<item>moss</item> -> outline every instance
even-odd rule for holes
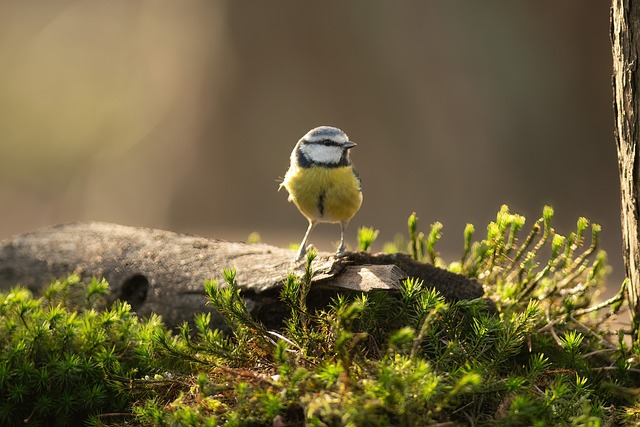
[[[309,254],[306,271],[300,276],[290,274],[279,295],[291,312],[280,330],[270,330],[249,315],[232,270],[224,270],[224,286],[210,280],[204,286],[210,302],[232,328],[229,335],[210,328],[210,315],[197,315],[193,331],[186,324],[174,331],[167,330],[157,316],[141,320],[121,301],[105,308],[101,298],[109,289],[102,280],[83,283],[76,275],[53,283],[40,299],[19,286],[0,296],[0,425],[15,425],[27,420],[33,425],[97,425],[354,426],[407,426],[446,423],[453,425],[596,425],[640,422],[637,386],[640,380],[640,346],[629,341],[629,332],[608,326],[623,306],[625,288],[607,301],[595,303],[607,271],[606,255],[598,249],[599,225],[591,225],[591,239],[585,239],[590,223],[581,217],[570,235],[560,235],[552,228],[553,210],[548,206],[527,231],[525,219],[503,206],[483,239],[474,242],[475,226],[465,227],[462,258],[447,264],[434,249],[443,226],[435,222],[428,233],[419,232],[416,214],[408,220],[409,236],[387,246],[480,280],[497,310],[482,299],[450,302],[415,278],[404,281],[399,294],[372,293],[337,297],[324,310],[310,310],[305,302],[311,285],[313,253]],[[372,229],[362,232],[362,248],[369,248],[377,234]]]

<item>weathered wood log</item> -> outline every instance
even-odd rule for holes
[[[304,261],[293,263],[294,251],[263,244],[248,244],[209,239],[159,230],[95,222],[60,225],[18,235],[0,242],[0,289],[7,289],[19,283],[36,292],[53,280],[75,272],[86,278],[103,276],[111,285],[110,301],[118,298],[129,302],[139,315],[147,315],[153,312],[160,314],[169,327],[193,319],[194,313],[214,311],[207,306],[203,284],[210,278],[223,283],[221,272],[224,268],[236,268],[237,280],[251,312],[266,323],[275,327],[287,312],[278,297],[282,282],[290,271],[303,271]],[[419,277],[450,300],[479,298],[483,295],[483,288],[477,281],[425,264],[415,262],[407,255],[397,254],[393,255],[358,252],[337,258],[327,253],[319,253],[313,265],[315,273],[309,299],[309,306],[321,306],[338,292],[369,291],[393,291],[399,289],[400,281],[409,276]],[[213,313],[214,326],[221,326],[221,319]]]

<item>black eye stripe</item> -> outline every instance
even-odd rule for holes
[[[328,139],[324,139],[326,140],[321,140],[311,141],[305,140],[306,145],[307,144],[311,144],[329,146],[333,146],[340,147],[344,144]]]

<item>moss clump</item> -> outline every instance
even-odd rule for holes
[[[553,209],[546,207],[541,218],[525,232],[525,219],[503,207],[481,240],[473,242],[474,226],[465,227],[462,259],[446,265],[435,249],[443,225],[435,222],[428,233],[419,232],[415,214],[408,220],[409,240],[396,239],[394,248],[481,280],[495,307],[484,300],[448,301],[416,279],[407,279],[397,294],[375,293],[336,297],[326,309],[312,312],[305,303],[311,285],[313,253],[309,254],[306,271],[301,276],[291,275],[284,281],[280,297],[291,311],[280,330],[270,330],[250,316],[232,270],[225,270],[223,287],[211,280],[204,285],[210,302],[223,316],[233,332],[227,335],[211,328],[209,315],[196,315],[194,331],[185,324],[175,332],[166,330],[157,317],[140,321],[122,302],[101,310],[98,296],[107,291],[104,282],[81,283],[76,277],[55,284],[38,300],[20,287],[0,296],[0,363],[0,422],[11,425],[24,421],[64,425],[84,420],[91,425],[360,426],[407,426],[446,423],[450,425],[609,425],[640,421],[637,385],[640,381],[640,345],[629,340],[631,331],[612,329],[607,321],[619,314],[626,289],[604,302],[594,303],[607,271],[605,254],[597,249],[599,226],[591,225],[589,244],[584,244],[590,222],[580,217],[573,232],[563,237],[552,228]],[[372,229],[360,233],[367,240],[360,245],[367,249],[375,238]]]
[[[36,298],[26,289],[17,287],[6,293],[0,293],[0,425],[19,425],[24,422],[30,425],[74,425],[86,419],[91,413],[127,411],[132,400],[145,395],[143,388],[133,386],[136,378],[161,372],[170,366],[173,370],[178,365],[173,361],[167,364],[156,358],[156,344],[151,336],[164,329],[159,317],[153,316],[147,320],[140,320],[126,303],[116,302],[111,308],[104,308],[101,296],[108,292],[108,285],[103,281],[94,280],[87,284],[80,281],[77,275],[72,275],[65,280],[53,282],[41,298]]]

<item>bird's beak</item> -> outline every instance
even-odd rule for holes
[[[355,142],[351,141],[347,141],[343,144],[343,148],[345,149],[349,149],[355,147],[357,144]]]

